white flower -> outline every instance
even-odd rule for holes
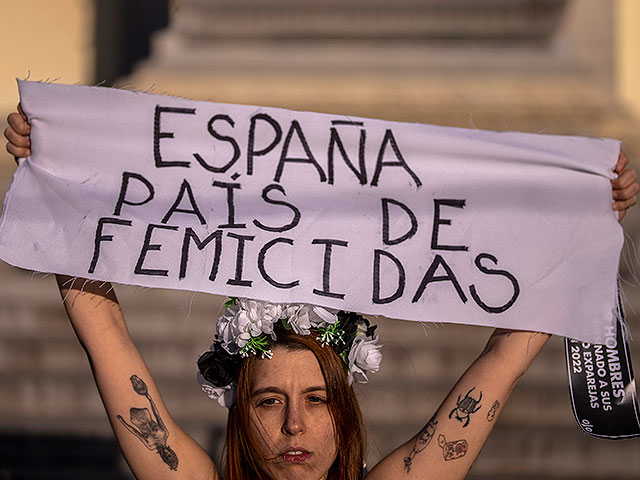
[[[361,383],[368,383],[366,372],[373,373],[377,372],[383,356],[379,350],[382,345],[377,345],[378,337],[370,338],[362,335],[355,338],[347,360],[349,361],[348,370],[349,382],[355,381]]]
[[[223,346],[230,354],[234,354],[238,353],[240,349],[236,342],[236,337],[237,333],[233,323],[239,310],[239,305],[230,305],[224,312],[222,316],[218,319],[217,326],[217,335],[219,340]]]
[[[268,322],[271,326],[271,331],[273,331],[273,326],[280,318],[282,314],[283,310],[283,305],[279,304],[264,303],[262,306],[260,315],[267,324]]]
[[[251,336],[257,337],[263,333],[271,335],[273,334],[274,323],[276,323],[280,317],[282,312],[282,306],[275,304],[253,300],[244,299],[239,302],[240,310],[236,316],[236,321],[243,329],[247,329]]]
[[[330,309],[318,306],[313,306],[312,310],[313,314],[311,318],[311,323],[313,327],[317,328],[335,324],[338,319],[337,314],[337,310]]]
[[[282,306],[280,305],[246,299],[242,299],[238,303],[227,308],[222,316],[218,321],[218,336],[224,347],[230,354],[235,354],[247,344],[252,337],[258,337],[263,333],[274,336],[274,325],[278,320],[282,313]]]
[[[219,404],[224,407],[229,408],[235,403],[236,397],[236,392],[237,388],[234,383],[224,387],[216,387],[210,382],[204,378],[199,371],[197,374],[197,380],[205,394],[210,398],[218,401]]]
[[[309,335],[312,327],[310,319],[308,306],[301,304],[294,305],[287,305],[282,313],[282,317],[286,320],[296,334],[303,335]]]

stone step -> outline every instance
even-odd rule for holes
[[[106,469],[96,466],[90,468],[72,467],[49,468],[49,467],[42,468],[31,466],[18,466],[16,467],[3,469],[1,472],[11,476],[7,478],[26,479],[51,480],[85,480],[90,477],[93,480],[134,480],[133,474],[129,474],[116,470]],[[72,456],[75,460],[76,455]]]
[[[31,419],[52,420],[57,419],[80,420],[99,419],[104,416],[103,407],[87,368],[84,376],[74,375],[39,376],[35,375],[0,375],[0,389],[3,393],[3,399],[0,405],[0,417],[13,421],[19,418],[25,421]],[[412,421],[418,423],[429,418],[455,383],[455,378],[448,381],[432,381],[428,383],[402,385],[398,387],[385,382],[361,386],[357,390],[363,411],[368,419],[389,424]],[[524,381],[517,386],[501,420],[510,424],[568,425],[573,423],[566,384],[542,385]],[[211,412],[212,418],[223,416],[224,410],[218,407],[217,403],[208,399],[200,390],[195,379],[195,374],[174,377],[157,376],[156,381],[167,406],[177,420],[196,421],[201,418],[204,412]]]
[[[411,389],[414,384],[442,381],[452,382],[462,374],[475,358],[481,347],[471,351],[434,339],[418,349],[406,350],[401,344],[387,343],[383,348],[384,356],[380,371],[370,376],[371,381],[377,385],[387,384],[394,388]],[[69,327],[65,325],[67,336],[54,341],[41,335],[35,339],[20,336],[0,339],[0,374],[18,376],[22,378],[48,376],[56,377],[85,376],[87,371],[87,358]],[[188,336],[174,341],[142,338],[137,340],[137,345],[150,368],[157,373],[157,381],[164,379],[171,381],[194,374],[196,370],[195,363],[198,356],[208,348],[208,342],[204,345],[201,339]],[[557,385],[566,383],[566,371],[563,352],[550,348],[541,353],[525,376],[526,381],[542,385]]]
[[[67,336],[66,340],[53,343],[23,339],[0,339],[0,377],[7,392],[19,391],[28,400],[35,386],[50,385],[49,394],[54,396],[60,387],[69,383],[72,393],[77,382],[87,382],[89,391],[93,392],[93,383],[90,378],[87,360],[69,327],[65,325]],[[360,390],[365,396],[372,390],[413,394],[421,392],[422,385],[434,388],[442,387],[437,398],[438,402],[472,361],[477,353],[461,350],[453,351],[450,345],[435,343],[440,340],[432,338],[419,350],[408,351],[390,341],[385,347],[385,357],[380,371],[371,377],[371,383]],[[138,344],[159,385],[183,385],[186,389],[190,388],[195,372],[195,359],[205,349],[197,339],[187,339],[187,341],[158,343],[155,339],[149,340],[143,339]],[[565,397],[567,378],[564,356],[561,352],[548,347],[536,360],[521,382],[521,386],[526,385],[535,391],[545,392],[549,389],[560,391]],[[14,404],[23,405],[23,399],[21,395]],[[549,346],[562,342],[554,338]]]
[[[205,294],[198,296],[196,301],[183,307],[186,293],[163,291],[152,296],[147,292],[140,292],[141,298],[126,299],[122,303],[130,331],[136,341],[143,342],[178,343],[182,342],[197,343],[207,347],[213,339],[215,328],[215,320],[218,315],[220,296],[210,301]],[[398,321],[387,319],[375,319],[385,352],[396,348],[410,352],[428,349],[453,348],[448,357],[456,356],[458,350],[470,349],[470,354],[476,355],[481,351],[491,332],[490,328],[457,325]],[[53,299],[24,303],[0,300],[0,334],[3,339],[13,341],[26,340],[39,343],[51,340],[68,340],[70,327],[59,299]],[[545,350],[563,350],[562,342],[552,340]],[[630,342],[631,352],[640,354],[640,342]],[[637,321],[631,318],[629,323],[632,334],[636,329]],[[176,301],[172,302],[161,299],[172,295]]]
[[[628,479],[637,478],[637,473],[640,469],[640,458],[637,440],[623,441],[610,441],[591,437],[581,432],[576,425],[571,428],[561,428],[530,426],[526,427],[502,427],[499,435],[491,436],[472,471],[485,475],[496,474],[501,472],[513,475],[524,473],[537,473],[539,478],[601,478],[621,478]]]
[[[539,40],[551,34],[558,16],[562,13],[563,1],[554,0],[541,5],[533,13],[525,0],[499,4],[485,0],[459,0],[455,2],[417,2],[410,0],[397,0],[391,3],[378,0],[345,0],[317,2],[303,2],[292,0],[273,0],[266,3],[259,0],[216,0],[205,2],[190,2],[185,4],[173,27],[187,40],[200,42],[205,46],[212,46],[212,39],[224,40],[257,38],[263,41],[278,39],[305,39],[340,39],[342,45],[346,41],[366,38],[376,40],[376,46],[383,39],[387,41],[405,39],[423,42],[431,39],[467,41],[487,39]]]
[[[0,437],[0,478],[55,480],[85,480],[89,478],[96,480],[124,480],[132,478],[119,467],[121,455],[116,442],[111,438],[90,436],[22,434],[12,434],[2,433]]]

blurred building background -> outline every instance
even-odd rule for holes
[[[213,101],[262,105],[473,128],[618,137],[632,160],[640,158],[640,28],[640,2],[636,0],[45,0],[0,0],[0,27],[5,36],[0,46],[0,114],[12,112],[18,99],[14,77],[70,83],[112,85]],[[0,479],[132,479],[121,459],[84,356],[64,315],[53,280],[0,264]],[[571,414],[561,339],[553,339],[516,390],[468,479],[637,479],[640,471],[640,441],[613,442],[591,438],[580,432]],[[483,345],[490,332],[486,328],[385,321],[379,322],[385,355],[382,371],[359,393],[369,429],[369,465],[420,429]],[[195,357],[208,346],[222,299],[206,295],[122,287],[118,291],[131,330],[177,422],[215,456],[220,450],[226,412],[201,394],[195,380]],[[636,211],[622,222],[629,236],[622,272],[631,334],[640,337],[640,295],[632,267],[638,263],[633,248],[640,232],[640,214]],[[7,191],[15,163],[4,151],[0,164],[0,191]],[[636,368],[640,368],[640,348],[637,341],[630,344]]]

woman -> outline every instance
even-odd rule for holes
[[[373,328],[358,315],[299,305],[277,305],[233,299],[219,321],[217,343],[199,359],[200,379],[205,392],[230,407],[227,431],[227,451],[224,479],[360,479],[363,475],[363,435],[359,408],[349,380],[366,378],[366,372],[375,371],[379,357],[367,360],[358,359],[360,345],[368,341],[370,356],[377,353]],[[144,362],[129,335],[114,292],[108,284],[88,283],[82,279],[56,276],[72,326],[86,352],[111,425],[129,465],[138,479],[215,479],[222,478],[206,453],[176,425],[166,408]],[[430,420],[415,436],[388,455],[366,475],[367,480],[392,479],[463,479],[482,448],[515,385],[549,338],[546,334],[498,329],[492,335],[483,351],[462,376]],[[639,184],[623,153],[614,169],[620,175],[612,183],[613,208],[621,219],[637,199]],[[29,126],[22,110],[8,116],[9,127],[5,131],[8,152],[17,157],[30,156]]]

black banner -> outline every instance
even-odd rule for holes
[[[619,317],[617,327],[612,327],[605,337],[603,344],[589,344],[566,338],[565,346],[572,406],[577,423],[584,432],[595,437],[610,439],[624,439],[640,437],[640,413],[638,406],[634,379],[628,343],[624,332],[623,319]]]

